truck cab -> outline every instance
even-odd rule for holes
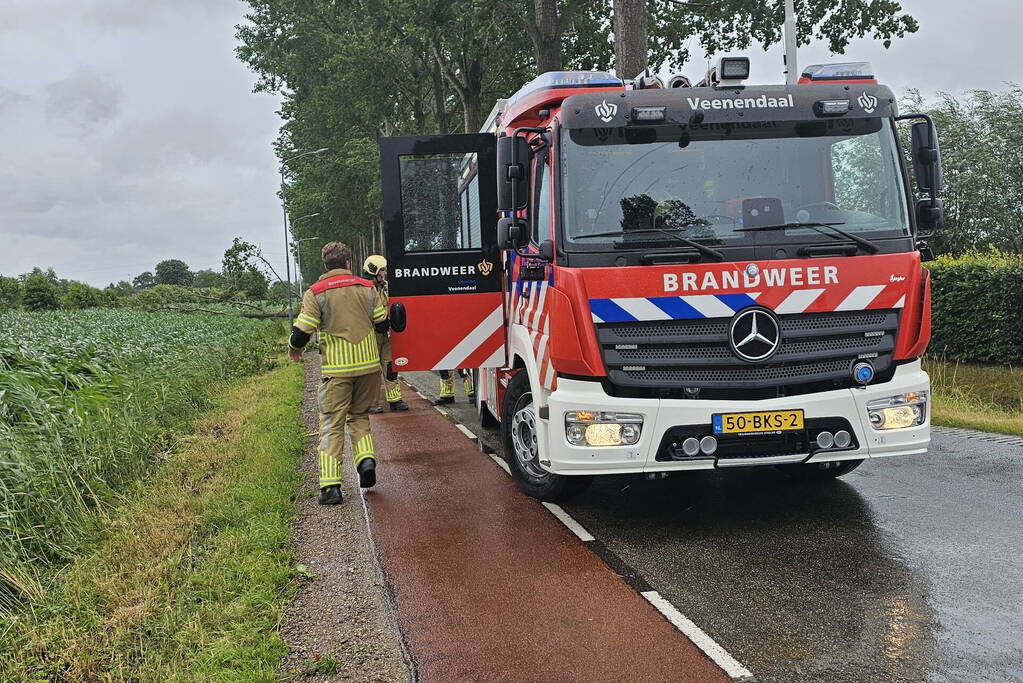
[[[744,85],[741,60],[722,60],[697,88],[676,77],[669,88],[648,77],[627,83],[601,72],[555,72],[542,75],[496,107],[481,134],[387,138],[380,141],[386,253],[392,266],[392,338],[396,369],[476,369],[478,406],[483,423],[500,424],[509,465],[520,488],[534,496],[551,501],[579,490],[588,476],[773,465],[810,479],[846,474],[866,459],[926,452],[929,442],[929,380],[919,363],[930,336],[926,235],[941,223],[940,163],[933,123],[923,115],[899,116],[894,96],[862,64],[810,66],[798,85]],[[909,164],[899,137],[900,121],[912,119]]]

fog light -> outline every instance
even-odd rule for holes
[[[849,432],[845,430],[838,430],[834,436],[834,445],[839,448],[848,448],[852,442],[852,438]]]
[[[640,430],[638,426],[633,424],[624,424],[621,428],[621,439],[623,444],[628,445],[633,445],[639,441],[640,434]]]
[[[569,411],[565,415],[565,432],[567,441],[574,446],[610,446],[633,445],[640,441],[643,416],[638,414],[607,412],[588,410]]]
[[[926,420],[927,392],[908,392],[903,394],[872,401],[867,404],[868,416],[873,428],[879,430],[901,429],[921,425]]]
[[[823,431],[816,436],[816,442],[819,448],[824,449],[830,449],[834,444],[834,436],[831,432]]]
[[[700,441],[700,450],[707,455],[711,455],[716,452],[717,446],[718,446],[716,438],[712,436],[705,436]]]
[[[566,427],[566,436],[569,442],[574,445],[582,445],[585,439],[585,430],[583,426],[577,424],[573,424]]]
[[[688,437],[683,442],[682,449],[686,456],[694,456],[698,454],[700,450],[700,444],[699,440],[693,437]]]

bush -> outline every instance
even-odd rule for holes
[[[927,265],[932,274],[932,312],[933,318],[931,352],[956,359],[976,362],[1017,364],[1023,362],[1023,326],[1019,317],[1023,311],[1023,255],[991,251],[970,252],[958,257],[944,256]]]
[[[85,309],[100,306],[102,302],[101,291],[82,282],[70,282],[68,286],[68,291],[61,299],[61,308],[68,309]]]
[[[30,311],[53,310],[58,309],[61,292],[58,286],[40,272],[34,272],[25,278],[23,285],[23,292],[22,297],[24,307]]]
[[[11,310],[18,308],[20,306],[22,297],[22,286],[19,280],[15,278],[0,276],[0,311]]]

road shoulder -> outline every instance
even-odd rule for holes
[[[284,666],[289,674],[305,674],[305,681],[407,681],[411,676],[403,658],[401,642],[390,613],[380,577],[350,455],[350,444],[346,444],[344,467],[344,503],[339,506],[320,506],[316,500],[318,489],[318,458],[317,454],[318,416],[316,390],[320,377],[317,354],[305,354],[306,375],[301,411],[306,446],[300,468],[303,481],[297,492],[293,550],[307,577],[285,615],[284,636],[290,651]]]

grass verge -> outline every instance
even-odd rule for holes
[[[287,648],[277,631],[285,603],[294,586],[294,559],[290,544],[294,492],[299,482],[297,464],[304,442],[298,415],[302,382],[301,367],[289,365],[265,374],[225,384],[214,400],[216,407],[183,442],[182,450],[125,497],[127,501],[99,524],[87,552],[50,580],[44,596],[27,605],[0,636],[0,680],[271,680]]]
[[[1023,368],[1008,366],[991,366],[967,364],[937,359],[925,359],[924,366],[930,375],[933,392],[932,420],[935,424],[1023,436]]]

